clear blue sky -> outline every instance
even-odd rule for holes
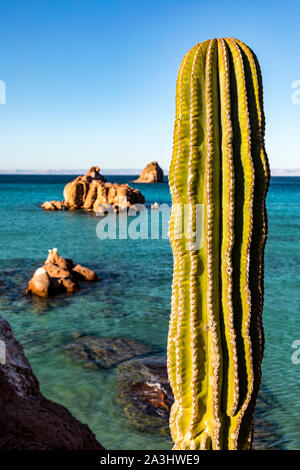
[[[267,146],[272,168],[300,168],[300,105],[292,104],[292,82],[300,79],[300,1],[241,1],[87,0],[1,0],[0,21],[0,80],[5,81],[7,89],[7,103],[0,106],[0,168],[68,168],[85,168],[97,163],[103,168],[140,168],[153,159],[158,160],[163,168],[168,168],[171,154],[174,113],[175,84],[179,65],[185,53],[195,44],[212,37],[230,36],[237,37],[247,43],[257,54],[263,71],[267,122]]]

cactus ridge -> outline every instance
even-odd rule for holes
[[[183,59],[177,79],[173,153],[169,175],[169,181],[173,205],[170,222],[170,239],[174,258],[170,325],[168,340],[168,372],[175,399],[170,418],[170,427],[175,449],[250,449],[253,433],[253,412],[260,384],[264,339],[262,322],[264,263],[264,251],[267,235],[266,197],[270,180],[270,171],[264,144],[265,123],[261,74],[256,56],[243,42],[231,38],[206,40],[192,48]],[[204,244],[200,247],[193,245],[197,223],[196,204],[202,204],[204,208]],[[188,204],[188,224],[183,223],[183,214]]]

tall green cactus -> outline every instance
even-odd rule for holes
[[[250,449],[253,432],[253,412],[260,384],[264,337],[262,324],[264,260],[264,250],[267,234],[266,198],[270,177],[269,167],[264,145],[265,124],[264,119],[261,75],[256,56],[246,45],[235,38],[208,40],[197,45],[186,54],[180,68],[177,83],[173,155],[169,175],[173,207],[170,223],[170,236],[174,259],[171,314],[168,343],[168,372],[175,399],[170,418],[170,428],[176,449]],[[204,242],[201,247],[193,245],[196,222],[196,203],[204,206]],[[189,225],[183,229],[182,237],[178,237],[177,228],[185,204],[189,207]]]

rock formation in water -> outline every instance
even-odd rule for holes
[[[142,431],[148,431],[159,432],[166,435],[169,431],[169,420],[170,410],[174,400],[167,373],[166,359],[162,357],[149,357],[139,359],[134,359],[121,364],[117,368],[117,376],[118,390],[117,401],[134,427]]]
[[[87,425],[83,424],[73,417],[66,408],[44,397],[40,391],[39,383],[33,372],[20,344],[15,339],[9,324],[4,319],[0,317],[0,341],[5,345],[6,355],[5,361],[0,361],[0,450],[104,450]]]
[[[117,384],[117,401],[123,410],[133,427],[142,432],[153,432],[163,434],[169,434],[169,422],[170,410],[174,400],[168,377],[166,358],[157,356],[150,356],[141,358],[134,358],[118,365],[116,370]],[[258,402],[257,412],[254,419],[254,440],[252,449],[257,450],[270,449],[278,449],[278,443],[279,437],[273,425],[265,420],[263,416],[266,412],[266,409],[272,407],[272,404],[268,402],[261,392]]]
[[[163,182],[163,180],[164,176],[163,171],[158,164],[159,163],[155,161],[150,163],[144,168],[144,169],[137,180],[133,181],[136,183],[158,183]]]
[[[80,287],[79,280],[92,281],[97,281],[99,279],[94,271],[79,264],[75,266],[72,260],[59,256],[56,247],[52,250],[49,250],[49,254],[43,266],[38,268],[29,282],[26,294],[34,294],[42,297],[46,297],[62,293],[75,293]]]
[[[69,182],[65,187],[63,193],[64,197],[64,201],[47,201],[41,206],[46,210],[62,210],[66,209],[73,210],[82,209],[95,212],[101,214],[103,207],[111,206],[115,211],[124,210],[133,205],[139,203],[144,203],[145,199],[140,191],[131,187],[127,184],[109,183],[105,179],[100,173],[100,167],[92,166],[86,175],[77,177],[74,181]]]
[[[59,210],[66,210],[67,208],[64,201],[57,201],[54,200],[50,201],[46,201],[40,206],[46,210],[50,211]]]
[[[125,337],[116,337],[118,338],[92,336],[82,333],[74,335],[76,340],[75,342],[67,344],[65,348],[65,353],[73,358],[78,359],[85,367],[97,369],[107,369],[134,358],[147,355],[153,352],[152,348],[147,345]]]

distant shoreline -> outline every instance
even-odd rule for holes
[[[88,169],[38,169],[12,169],[2,170],[0,168],[0,174],[13,175],[83,175],[87,173]],[[123,169],[105,169],[107,170],[101,168],[101,174],[106,175],[139,175],[143,169],[129,169],[131,170]],[[167,170],[163,173],[168,174]]]
[[[13,169],[1,170],[0,168],[0,175],[82,175],[86,173],[87,169],[45,169],[32,170],[20,169]],[[139,175],[143,169],[101,169],[101,173],[104,175]],[[271,169],[271,176],[282,176],[291,177],[300,176],[300,169]],[[163,170],[165,176],[168,176],[168,170]]]

